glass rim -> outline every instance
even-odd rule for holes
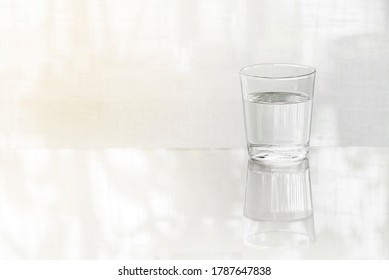
[[[244,67],[239,70],[239,74],[248,77],[256,78],[269,79],[292,79],[306,77],[313,75],[316,73],[316,69],[313,67],[301,64],[285,63],[258,63],[260,64],[255,64],[247,66]],[[303,68],[307,70],[307,73],[302,74],[290,75],[271,76],[261,75],[256,75],[244,73],[245,70],[249,70],[249,69],[257,67],[261,67],[262,66],[288,66],[298,68]]]

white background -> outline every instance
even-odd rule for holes
[[[353,145],[360,146],[387,145],[389,138],[388,122],[389,118],[389,3],[383,0],[371,1],[356,0],[344,1],[299,0],[295,1],[171,0],[164,1],[84,0],[34,0],[0,0],[0,148],[93,148],[116,147],[154,148],[173,147],[189,148],[208,147],[245,147],[238,69],[253,63],[272,62],[304,63],[318,69],[311,142],[313,146]]]
[[[388,149],[370,147],[389,145],[389,1],[372,1],[298,0],[294,1],[172,0],[50,0],[0,0],[0,259],[278,259],[387,259],[389,255]],[[241,225],[243,214],[247,158],[238,70],[243,66],[264,62],[303,63],[318,69],[313,114],[311,159],[312,192],[317,242],[310,247],[279,251],[263,251],[243,246]],[[355,148],[326,148],[322,146],[370,146]],[[228,149],[215,150],[199,149],[207,147]],[[54,149],[50,148],[89,148],[85,149]],[[163,148],[186,148],[169,151]]]

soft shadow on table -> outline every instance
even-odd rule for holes
[[[244,213],[244,230],[243,237],[245,244],[251,246],[259,248],[280,248],[308,246],[315,242],[316,238],[313,213],[309,164],[309,160],[305,159],[299,162],[274,164],[262,163],[251,160],[248,161],[246,185],[246,189]]]

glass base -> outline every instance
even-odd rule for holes
[[[309,149],[309,143],[303,145],[248,145],[248,153],[251,159],[258,161],[279,162],[299,161],[307,157]]]

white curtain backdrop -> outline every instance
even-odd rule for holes
[[[213,147],[236,148],[245,146],[243,119],[238,71],[242,66],[264,62],[278,62],[301,63],[316,67],[318,71],[315,95],[311,146],[363,146],[386,145],[389,141],[389,3],[383,0],[318,1],[304,0],[289,1],[179,0],[50,0],[0,0],[0,148],[95,148],[118,147],[145,148],[196,148]]]

